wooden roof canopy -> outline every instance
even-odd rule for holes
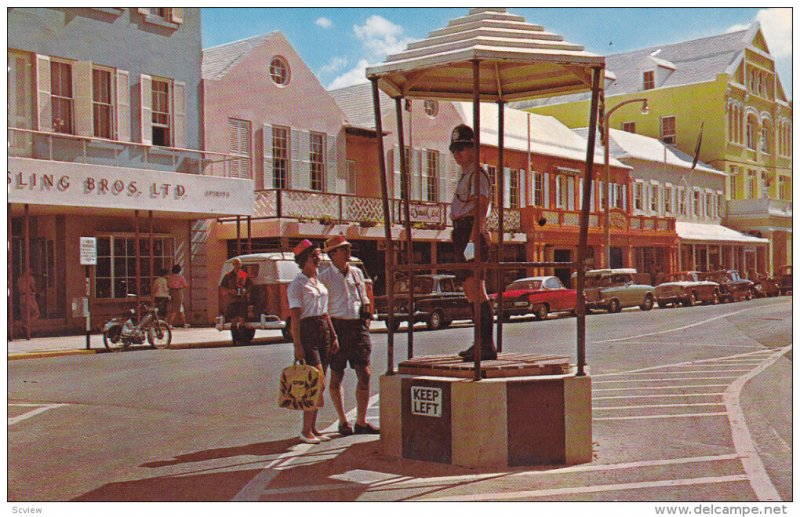
[[[447,27],[431,32],[428,38],[408,45],[405,51],[389,56],[383,64],[367,68],[366,74],[369,79],[378,78],[378,86],[391,97],[459,100],[473,101],[473,61],[480,60],[480,99],[485,102],[512,101],[581,92],[592,89],[592,69],[605,67],[605,58],[585,51],[583,46],[567,42],[560,35],[545,31],[542,26],[526,22],[523,16],[510,14],[504,9],[472,9],[467,16],[451,20]]]

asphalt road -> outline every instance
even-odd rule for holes
[[[566,468],[541,467],[479,470],[381,456],[377,437],[353,436],[314,446],[299,444],[300,414],[277,408],[277,382],[280,370],[291,362],[291,345],[276,339],[266,345],[230,348],[175,350],[132,350],[128,352],[8,362],[8,501],[454,500],[637,501],[747,501],[792,499],[792,327],[791,296],[712,306],[588,315],[587,320],[587,359],[593,383],[593,429],[595,462]],[[504,325],[504,351],[558,353],[576,358],[574,317],[552,317],[544,322],[519,317]],[[456,352],[472,341],[472,326],[466,322],[438,332],[415,331],[415,355]],[[369,419],[378,426],[378,379],[386,369],[386,332],[378,322],[373,331],[373,382]],[[335,413],[329,401],[320,414],[320,428],[336,429]],[[355,375],[349,369],[345,380],[346,408],[354,408]],[[406,357],[405,334],[395,335],[397,361]]]

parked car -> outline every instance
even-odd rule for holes
[[[655,292],[656,300],[659,307],[665,307],[669,305],[677,306],[679,304],[690,307],[699,302],[710,304],[719,304],[720,290],[718,283],[706,280],[701,280],[699,272],[693,271],[686,271],[668,274],[664,276],[656,287]]]
[[[248,313],[245,324],[237,328],[232,328],[230,323],[225,320],[225,306],[224,299],[221,295],[219,300],[220,314],[216,319],[216,330],[230,330],[233,342],[242,344],[251,342],[257,330],[281,330],[285,340],[291,341],[291,319],[286,289],[300,271],[291,252],[270,252],[243,255],[238,257],[242,263],[242,267],[247,273],[253,284],[248,293]],[[366,286],[371,305],[374,309],[372,282],[364,267],[363,262],[356,257],[351,257],[350,264],[361,269],[366,279]],[[232,257],[222,265],[218,286],[224,277],[232,268]],[[330,259],[323,252],[319,266],[320,272],[331,265]]]
[[[784,265],[779,267],[774,278],[774,280],[780,283],[779,291],[781,295],[791,295],[793,290],[792,265]]]
[[[755,298],[774,297],[781,295],[781,282],[779,277],[769,277],[760,273],[756,273],[753,279],[753,295]]]
[[[565,287],[559,278],[555,276],[538,276],[524,278],[516,280],[507,287],[503,293],[489,295],[495,306],[495,313],[499,314],[497,307],[498,299],[502,301],[504,319],[508,319],[513,316],[533,314],[537,320],[545,320],[549,313],[566,312],[576,313],[576,291]]]
[[[737,270],[720,270],[717,271],[701,273],[700,278],[706,280],[718,283],[720,292],[720,301],[727,302],[733,302],[739,300],[750,300],[753,296],[753,282],[742,278]]]
[[[425,322],[429,330],[436,330],[446,328],[453,320],[466,319],[472,319],[472,305],[467,298],[460,283],[456,279],[454,275],[444,274],[414,275],[414,297],[415,311],[413,317],[414,322]],[[409,297],[409,278],[398,279],[394,284],[394,332],[399,328],[400,323],[409,321],[408,307]],[[388,295],[375,297],[376,318],[389,324]]]
[[[624,308],[637,306],[644,311],[648,311],[653,308],[655,297],[655,288],[650,285],[636,282],[637,270],[629,268],[590,270],[585,273],[585,284],[584,289],[586,310],[601,309],[611,313],[619,312]],[[573,278],[578,274],[573,273]]]

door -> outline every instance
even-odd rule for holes
[[[568,249],[556,249],[554,252],[554,262],[572,262],[572,251]],[[571,272],[570,268],[563,267],[554,269],[554,276],[558,277],[564,285],[568,285],[570,281]]]
[[[610,250],[610,263],[609,267],[613,269],[625,267],[623,265],[623,256],[622,249],[618,247],[612,247]]]

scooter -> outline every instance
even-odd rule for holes
[[[105,346],[108,350],[121,345],[125,350],[133,344],[144,344],[145,338],[152,348],[166,348],[171,344],[172,332],[167,322],[158,318],[158,308],[149,305],[145,302],[141,302],[139,306],[140,312],[140,319],[136,322],[137,312],[135,307],[131,308],[128,312],[114,318],[105,323],[103,327],[103,341]]]

